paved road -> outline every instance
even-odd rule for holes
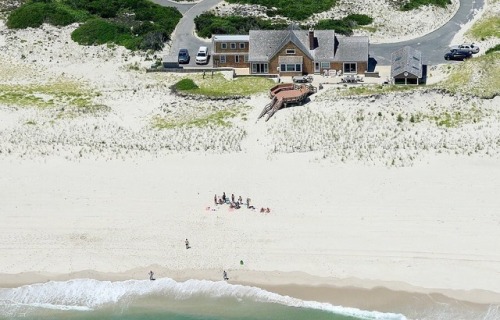
[[[449,49],[450,42],[456,33],[460,30],[461,26],[469,21],[473,18],[475,11],[482,8],[484,4],[484,0],[460,0],[460,6],[458,10],[451,20],[447,22],[444,26],[424,36],[414,39],[406,41],[394,43],[374,44],[370,44],[370,56],[376,59],[378,65],[390,65],[391,53],[404,46],[409,45],[422,52],[424,64],[433,65],[445,63],[443,56]]]
[[[182,48],[188,49],[191,57],[191,60],[189,64],[184,66],[199,66],[195,64],[195,56],[200,46],[210,46],[211,40],[198,38],[195,33],[195,29],[194,18],[199,15],[217,5],[217,4],[223,0],[203,0],[195,5],[191,5],[186,11],[182,12],[183,16],[176,27],[175,32],[174,30],[171,52],[175,57],[175,61],[177,58],[177,52]],[[152,0],[156,3],[167,6],[174,6],[176,7],[180,4],[167,0]],[[208,64],[211,65],[211,60]]]
[[[390,65],[391,53],[403,46],[409,45],[423,52],[423,64],[433,65],[446,62],[443,57],[445,52],[447,52],[451,41],[455,34],[460,30],[461,26],[469,21],[473,18],[475,11],[481,9],[484,4],[484,0],[460,0],[460,7],[450,21],[440,28],[424,36],[410,40],[396,43],[374,44],[370,44],[370,56],[375,59],[378,65]],[[194,58],[200,45],[210,45],[210,40],[205,40],[198,38],[195,34],[194,18],[204,12],[209,10],[223,0],[203,0],[196,4],[181,4],[168,0],[151,0],[154,2],[166,6],[172,6],[177,8],[183,13],[183,17],[177,26],[173,36],[172,53],[176,54],[180,48],[185,48],[189,50],[191,57],[191,61],[189,66],[197,66],[194,62]]]

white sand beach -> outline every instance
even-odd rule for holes
[[[145,54],[135,54],[121,48],[104,46],[82,47],[71,41],[69,34],[76,26],[11,31],[0,21],[0,86],[76,88],[82,99],[91,99],[95,112],[87,113],[65,105],[65,99],[50,94],[33,97],[37,104],[54,98],[58,107],[42,108],[30,107],[28,102],[17,105],[0,102],[0,287],[68,278],[144,279],[152,267],[159,278],[220,280],[221,269],[228,270],[232,282],[251,284],[300,297],[319,300],[316,291],[336,287],[350,297],[341,303],[356,305],[356,294],[347,290],[385,288],[397,291],[444,294],[449,298],[484,304],[500,304],[500,196],[500,101],[428,91],[359,98],[340,96],[335,86],[327,86],[304,107],[281,110],[268,122],[254,122],[268,98],[263,94],[247,99],[224,101],[201,101],[174,96],[169,89],[182,75],[143,72],[150,63]],[[210,110],[222,110],[230,106],[248,109],[247,120],[235,119],[231,127],[176,128],[161,131],[152,126],[155,117],[185,117]],[[228,205],[214,205],[213,196],[221,194],[249,197],[257,210],[231,210]],[[434,116],[461,113],[465,122],[457,127],[435,126]],[[374,301],[367,307],[387,309],[387,301]],[[340,294],[324,295],[323,299],[337,304]],[[437,67],[434,76],[440,79],[447,76]],[[193,248],[185,250],[184,239],[188,238]],[[259,213],[260,207],[271,208],[270,214]],[[421,118],[415,124],[408,120],[413,116]]]

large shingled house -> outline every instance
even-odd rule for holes
[[[291,28],[286,30],[251,30],[249,35],[214,35],[212,39],[212,55],[215,67],[248,67],[251,74],[278,74],[282,76],[291,76],[307,74],[321,73],[325,70],[335,70],[350,74],[361,74],[368,70],[369,42],[368,37],[361,36],[351,37],[336,35],[333,30],[295,30]]]

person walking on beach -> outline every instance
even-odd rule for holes
[[[246,201],[247,207],[250,207],[250,201],[251,199],[247,197]]]
[[[229,280],[228,275],[227,277],[227,273],[224,269],[223,274],[223,278],[225,281]]]
[[[222,197],[223,203],[227,202],[226,201],[226,195],[224,191]]]
[[[235,197],[233,193],[231,196],[231,200],[234,204],[235,200]]]
[[[238,202],[241,204],[243,204],[241,194],[238,199]]]
[[[190,247],[188,239],[186,239],[185,242],[186,249],[190,249],[192,247]]]
[[[216,206],[218,204],[217,200],[217,196],[215,193],[214,198],[214,202]]]
[[[151,281],[155,280],[153,271],[150,271],[149,274],[149,278]]]

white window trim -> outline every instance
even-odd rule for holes
[[[302,72],[303,67],[302,64],[285,64],[281,63],[279,67],[280,72]],[[287,70],[287,66],[290,66],[288,65],[292,65],[294,66],[294,70]],[[285,66],[285,69],[283,70],[282,66]],[[298,69],[297,67],[298,65],[300,70],[296,70]]]
[[[227,43],[221,43],[221,49],[227,49]]]
[[[232,50],[237,48],[236,43],[230,43],[230,47]]]
[[[286,54],[289,55],[294,55],[296,52],[296,50],[294,49],[286,49]]]
[[[246,45],[244,42],[243,43],[239,43],[239,49],[245,49]]]
[[[235,55],[235,63],[239,63],[240,61],[240,56],[239,55]]]
[[[220,63],[224,63],[225,65],[226,61],[226,55],[221,55],[220,58]]]
[[[248,61],[248,55],[244,55],[244,62],[247,63]]]

